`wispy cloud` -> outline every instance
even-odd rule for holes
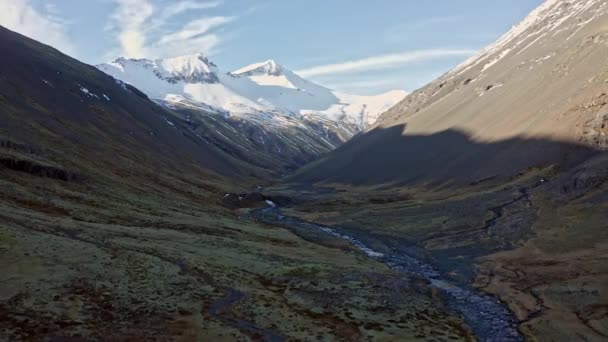
[[[191,10],[200,10],[205,9],[214,8],[220,5],[222,3],[219,1],[208,2],[186,1],[181,1],[165,9],[165,17],[168,18],[178,15]]]
[[[185,25],[181,30],[162,36],[158,43],[163,44],[178,41],[182,41],[191,39],[195,38],[207,33],[212,29],[227,23],[234,19],[231,17],[216,16],[218,17],[211,17],[195,20]]]
[[[118,4],[117,10],[113,13],[112,18],[119,29],[118,38],[123,54],[129,57],[138,58],[144,57],[147,53],[146,44],[146,34],[144,25],[149,18],[153,15],[155,8],[153,4],[146,0],[116,0]]]
[[[339,74],[350,74],[376,70],[389,69],[406,65],[413,62],[425,61],[456,56],[469,56],[474,54],[477,50],[465,49],[431,49],[427,50],[421,50],[375,56],[367,58],[317,66],[297,71],[298,74],[304,77],[309,77],[330,75]]]
[[[211,54],[221,41],[220,37],[213,30],[232,21],[235,18],[222,16],[202,17],[192,20],[179,29],[166,31],[166,26],[176,17],[189,12],[213,8],[220,5],[221,1],[195,1],[189,0],[175,1],[164,7],[158,7],[150,0],[115,0],[117,7],[112,15],[109,30],[117,32],[117,38],[120,48],[110,53],[131,58],[156,57],[167,57],[196,52]]]
[[[65,53],[74,54],[76,51],[66,32],[67,21],[63,20],[53,6],[46,6],[46,13],[39,11],[31,4],[29,0],[0,0],[0,25],[17,32],[57,48]]]

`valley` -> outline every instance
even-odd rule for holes
[[[316,84],[270,59],[225,73],[202,52],[167,58],[119,58],[93,67],[51,47],[0,26],[0,233],[0,341],[600,341],[608,340],[608,66],[608,0],[546,0],[521,22],[475,56],[410,94],[399,89],[373,96],[355,95]],[[173,13],[205,7],[199,3],[182,2]],[[358,68],[371,60],[349,61],[341,69]],[[316,70],[336,69],[332,63]]]

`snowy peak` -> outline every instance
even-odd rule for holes
[[[235,71],[231,74],[242,76],[258,76],[262,75],[273,76],[282,76],[284,73],[284,68],[274,60],[271,59],[264,62],[252,64],[250,65]]]
[[[219,82],[220,69],[203,54],[190,55],[164,59],[155,60],[155,61],[144,59],[131,59],[119,58],[113,62],[103,64],[98,66],[99,69],[111,75],[115,76],[116,72],[127,74],[132,74],[150,71],[158,78],[172,84],[183,82],[189,84],[202,83],[206,83],[210,84]]]
[[[280,87],[300,91],[307,91],[313,93],[321,91],[329,91],[328,89],[313,83],[304,79],[275,61],[271,59],[264,62],[252,64],[230,73],[231,75],[239,78],[248,79],[262,87]]]
[[[216,83],[219,81],[218,76],[219,71],[218,67],[205,56],[201,54],[197,54],[191,55],[165,59],[157,61],[157,64],[162,67],[163,71],[172,77],[187,83]]]

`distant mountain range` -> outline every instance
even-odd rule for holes
[[[405,97],[407,92],[398,90],[375,96],[357,96],[334,91],[306,80],[272,60],[247,66],[232,72],[224,72],[201,53],[187,56],[156,60],[119,58],[113,62],[96,66],[102,71],[141,90],[158,103],[175,111],[187,122],[215,141],[217,146],[260,167],[284,174],[305,164],[334,149],[360,132],[373,125],[380,115]]]
[[[281,124],[282,117],[329,120],[343,123],[355,131],[360,131],[375,123],[378,117],[406,96],[407,92],[400,90],[391,91],[377,96],[361,96],[341,93],[316,84],[303,78],[272,60],[260,63],[253,64],[229,73],[222,72],[219,67],[202,54],[156,60],[119,58],[114,62],[98,65],[99,69],[142,90],[151,98],[169,105],[199,108],[228,116],[235,116],[252,120],[260,120]]]

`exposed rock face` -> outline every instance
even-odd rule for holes
[[[589,119],[584,123],[583,128],[582,137],[582,141],[588,144],[604,150],[608,149],[608,105],[604,104],[602,108]]]
[[[603,154],[595,157],[577,167],[562,175],[555,181],[555,185],[552,190],[555,198],[563,202],[571,201],[587,193],[592,190],[597,189],[603,184],[608,181],[608,155]]]

